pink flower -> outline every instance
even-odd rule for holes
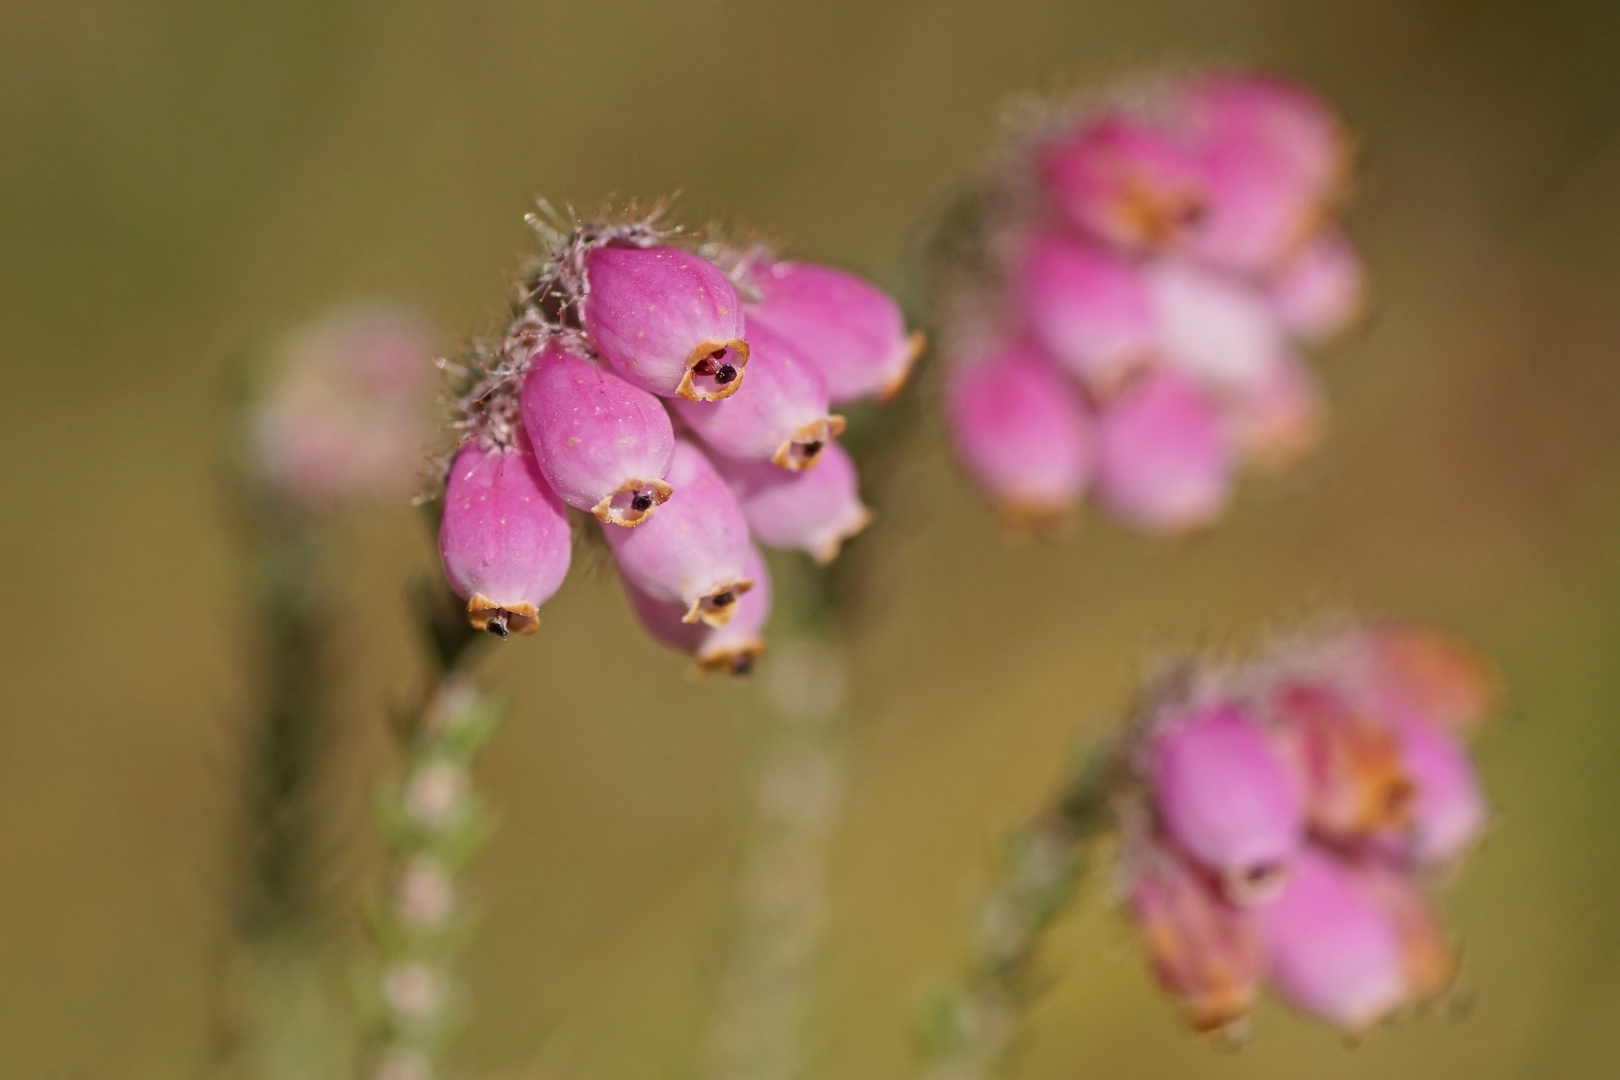
[[[712,449],[722,455],[743,460],[768,461],[783,469],[798,471],[815,466],[823,449],[845,428],[844,418],[828,414],[828,393],[826,383],[812,365],[786,340],[750,319],[746,325],[751,348],[748,387],[721,402],[676,402],[680,418]]]
[[[670,418],[657,398],[554,343],[536,356],[522,390],[523,423],[532,441],[542,473],[552,488],[571,506],[592,512],[600,521],[627,526],[638,525],[668,498],[672,489],[665,479],[673,455],[674,437]]]
[[[468,600],[468,616],[474,627],[505,637],[508,632],[533,633],[538,627],[537,609],[562,585],[570,563],[570,530],[563,505],[542,478],[538,465],[525,442],[508,448],[487,449],[472,441],[458,452],[448,474],[439,539],[440,552],[447,580],[458,595]]]
[[[1052,204],[1077,230],[1127,251],[1161,250],[1174,245],[1203,215],[1205,181],[1199,163],[1180,139],[1144,118],[1117,111],[1090,120],[1079,129],[1053,141],[1040,153],[1039,173]]]
[[[1158,350],[1162,360],[1221,397],[1255,393],[1266,385],[1278,367],[1288,361],[1288,343],[1264,293],[1244,282],[1182,261],[1166,261],[1150,269],[1146,276],[1156,321]]]
[[[1179,1004],[1189,1025],[1198,1032],[1219,1031],[1243,1020],[1252,1008],[1266,969],[1265,951],[1251,914],[1227,902],[1212,886],[1173,852],[1152,841],[1135,838],[1126,857],[1126,900],[1130,918],[1160,985]]]
[[[626,581],[626,591],[637,618],[651,636],[665,646],[693,656],[698,674],[730,673],[736,675],[747,674],[765,649],[762,632],[769,615],[771,604],[770,580],[767,565],[757,549],[750,548],[744,571],[754,586],[737,598],[731,619],[720,627],[686,621],[684,606],[651,598]]]
[[[736,601],[754,585],[745,570],[750,548],[748,526],[730,490],[702,453],[688,441],[677,441],[668,478],[674,490],[659,512],[633,530],[603,525],[605,536],[628,583],[655,600],[682,605],[684,621],[723,626],[734,614]]]
[[[1032,237],[1023,256],[1017,284],[1018,307],[1033,339],[1051,356],[1098,393],[1109,394],[1151,358],[1155,343],[1155,324],[1151,300],[1140,271],[1133,264],[1109,252],[1048,232]]]
[[[954,445],[968,472],[1009,518],[1042,525],[1062,520],[1085,493],[1095,467],[1094,424],[1074,391],[1046,359],[1026,346],[1010,345],[998,348],[976,362],[960,364],[951,374],[946,389],[946,416]]]
[[[1297,84],[1271,76],[1237,72],[1196,79],[1185,91],[1183,102],[1188,125],[1195,134],[1208,185],[1206,210],[1193,243],[1193,251],[1212,264],[1245,273],[1262,273],[1275,266],[1306,241],[1322,221],[1343,186],[1349,163],[1349,142],[1338,119],[1316,96]]]
[[[1397,834],[1408,827],[1414,785],[1403,764],[1399,745],[1388,725],[1334,686],[1318,681],[1284,678],[1272,693],[1273,714],[1285,732],[1306,792],[1311,827],[1324,835],[1345,841]]]
[[[1359,257],[1346,236],[1338,229],[1328,229],[1319,233],[1278,268],[1267,285],[1271,307],[1282,326],[1294,337],[1305,342],[1320,342],[1332,337],[1351,324],[1363,308],[1365,287],[1363,268]]]
[[[1348,869],[1326,854],[1310,849],[1300,855],[1285,889],[1272,901],[1254,909],[1265,940],[1275,987],[1294,1006],[1352,1032],[1363,1032],[1401,1007],[1408,997],[1402,943],[1392,917]]]
[[[1219,414],[1206,397],[1186,378],[1166,369],[1146,375],[1103,409],[1098,422],[1097,494],[1111,512],[1136,525],[1155,532],[1178,532],[1206,524],[1217,516],[1227,501],[1233,465],[1232,451]]]
[[[638,248],[609,245],[590,249],[583,257],[588,285],[583,304],[583,325],[598,352],[630,382],[660,396],[697,401],[719,400],[737,391],[750,353],[744,334],[742,306],[731,283],[719,269],[699,255],[669,247]]]
[[[768,464],[720,460],[718,466],[736,496],[754,536],[768,547],[806,551],[821,566],[835,559],[845,541],[866,528],[873,515],[860,501],[855,466],[845,451],[835,442],[822,451],[820,464],[813,470],[788,472]]]
[[[1472,760],[1464,746],[1449,733],[1425,723],[1409,721],[1396,725],[1395,734],[1404,771],[1414,789],[1411,807],[1410,855],[1424,865],[1445,865],[1453,862],[1470,848],[1483,831],[1489,817]]]
[[[855,275],[830,267],[805,262],[776,262],[756,271],[754,280],[762,299],[748,309],[749,327],[766,326],[797,349],[825,379],[831,404],[837,406],[868,398],[890,399],[901,389],[924,342],[920,332],[908,335],[900,307],[888,294]]]
[[[1399,719],[1427,723],[1454,733],[1471,730],[1496,707],[1500,693],[1497,681],[1487,661],[1465,643],[1427,628],[1392,623],[1377,625],[1350,636],[1349,646],[1360,659],[1360,675],[1380,711]]]
[[[1159,815],[1168,834],[1197,860],[1221,875],[1231,895],[1248,902],[1272,893],[1285,878],[1304,838],[1304,810],[1296,783],[1264,730],[1249,715],[1234,705],[1216,705],[1168,719],[1150,739],[1147,767]]]

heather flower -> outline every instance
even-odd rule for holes
[[[1248,663],[1218,665],[1192,662],[1171,669],[1145,695],[1129,761],[1136,786],[1125,790],[1121,808],[1126,824],[1122,871],[1127,909],[1161,982],[1200,1031],[1241,1021],[1262,978],[1294,1007],[1357,1033],[1406,1008],[1431,1000],[1448,990],[1456,970],[1456,951],[1428,896],[1432,868],[1453,866],[1478,837],[1489,817],[1472,762],[1456,731],[1389,695],[1383,655],[1441,657],[1437,671],[1480,670],[1480,661],[1451,640],[1417,628],[1372,626],[1301,635],[1282,640]],[[1262,943],[1260,960],[1238,950],[1251,933]],[[1440,694],[1426,700],[1456,704],[1471,694]]]
[[[755,537],[768,547],[804,551],[821,566],[835,560],[844,542],[865,529],[873,516],[860,500],[856,470],[847,453],[838,444],[830,444],[822,451],[819,465],[814,469],[790,473],[767,463],[718,460],[717,465],[733,491]]]
[[[475,627],[503,637],[510,632],[528,634],[538,629],[538,609],[561,585],[570,564],[570,531],[562,503],[542,477],[538,464],[525,442],[489,449],[474,440],[462,448],[451,464],[446,485],[439,543],[445,575],[457,594],[467,600],[469,618]]]
[[[938,234],[935,294],[950,382],[982,360],[985,341],[1020,340],[1071,377],[1098,424],[1094,495],[1104,510],[1147,532],[1174,532],[1212,523],[1223,511],[1241,466],[1285,467],[1315,446],[1326,414],[1319,381],[1299,353],[1343,328],[1359,311],[1365,286],[1358,256],[1332,217],[1347,180],[1348,141],[1338,118],[1309,92],[1282,80],[1237,71],[1166,79],[1073,104],[1026,111],[978,192]],[[992,498],[1001,498],[997,483],[983,480],[984,462],[1001,457],[1046,462],[1073,459],[1067,443],[1044,453],[1029,444],[1037,437],[1024,431],[998,456],[991,430],[963,431],[963,398],[947,397],[947,418],[959,454]]]
[[[1204,208],[1204,173],[1191,149],[1180,137],[1146,118],[1121,110],[1103,115],[1052,140],[1039,155],[1039,174],[1052,205],[1075,229],[1127,251],[1152,251],[1171,247],[1202,219]]]
[[[1228,498],[1233,469],[1233,450],[1215,405],[1188,379],[1168,370],[1160,370],[1135,383],[1100,413],[1097,428],[1097,495],[1102,504],[1117,516],[1147,531],[1173,533],[1208,524],[1221,512]]]
[[[277,350],[271,382],[253,420],[253,449],[257,466],[268,480],[303,503],[320,506],[355,499],[399,497],[408,494],[416,483],[432,391],[432,347],[425,329],[410,317],[384,309],[353,308],[295,330]]]
[[[718,627],[686,621],[686,610],[682,605],[653,598],[626,581],[626,592],[634,612],[648,634],[665,646],[693,657],[697,674],[727,673],[740,676],[749,673],[765,649],[762,631],[770,613],[771,595],[768,567],[757,549],[750,548],[744,571],[754,586],[737,598],[730,620]]]
[[[1229,895],[1250,901],[1273,891],[1282,881],[1304,840],[1304,812],[1300,792],[1271,738],[1254,718],[1234,704],[1222,703],[1163,718],[1148,741],[1146,771],[1154,793],[1158,815],[1166,831],[1190,855],[1222,877]]]
[[[598,352],[628,380],[660,396],[707,402],[728,397],[738,389],[751,352],[745,339],[742,305],[732,284],[722,271],[700,255],[670,247],[617,246],[612,243],[589,250],[584,257],[586,286],[582,314],[584,328]]]
[[[749,527],[732,493],[704,455],[690,441],[677,441],[668,479],[674,490],[659,512],[634,530],[602,526],[626,581],[654,600],[681,605],[685,622],[722,626],[733,616],[736,602],[754,584],[745,572],[749,548]]]
[[[720,402],[676,402],[676,408],[684,423],[718,454],[742,460],[767,461],[783,469],[797,471],[814,467],[823,449],[845,429],[844,418],[828,414],[828,385],[815,368],[786,340],[762,326],[756,325],[750,316],[746,326],[751,345],[748,387]]]
[[[755,266],[749,279],[760,299],[747,307],[749,327],[766,327],[795,348],[824,378],[833,407],[873,397],[887,402],[902,388],[925,341],[920,332],[908,334],[899,305],[883,290],[848,272],[814,263],[779,261]]]
[[[1050,362],[1028,346],[1004,344],[971,363],[962,363],[949,373],[945,394],[946,414],[956,451],[968,473],[990,496],[1004,516],[1016,522],[1046,526],[1064,520],[1087,491],[1097,465],[1096,426],[1077,393]]]
[[[1050,232],[1032,238],[1022,260],[1018,294],[1025,326],[1041,348],[1097,394],[1108,394],[1154,357],[1157,328],[1150,295],[1142,271],[1124,258]]]
[[[1359,257],[1346,236],[1338,230],[1325,230],[1303,246],[1278,268],[1267,283],[1267,295],[1276,319],[1290,335],[1303,342],[1318,342],[1333,337],[1350,325],[1361,311],[1365,300],[1364,271]]]
[[[1393,918],[1348,867],[1324,852],[1306,851],[1297,859],[1285,889],[1272,901],[1257,908],[1255,915],[1264,936],[1274,986],[1292,1005],[1353,1032],[1364,1031],[1402,1006],[1408,1000],[1401,940]]]
[[[602,522],[628,526],[638,525],[668,498],[672,489],[667,480],[675,442],[670,417],[656,397],[570,351],[559,343],[552,343],[533,359],[522,389],[522,411],[540,469],[548,484],[567,504],[592,513]]]

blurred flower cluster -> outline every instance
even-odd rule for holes
[[[1244,73],[1211,73],[1131,88],[1110,98],[1057,109],[1044,105],[1016,122],[1014,144],[996,163],[983,190],[945,233],[936,303],[947,359],[946,418],[965,469],[1011,522],[1040,527],[1063,522],[1088,494],[1110,514],[1148,532],[1177,532],[1209,523],[1221,513],[1241,464],[1286,465],[1314,444],[1323,412],[1318,383],[1300,353],[1345,327],[1362,307],[1362,269],[1355,251],[1333,221],[1350,173],[1350,139],[1336,115],[1307,89],[1273,77]]]
[[[1464,646],[1428,631],[1397,624],[1333,629],[1282,641],[1251,663],[1228,667],[1189,663],[1164,674],[1148,692],[1127,757],[1134,783],[1124,805],[1123,888],[1132,921],[1161,983],[1198,1030],[1228,1030],[1247,1017],[1264,982],[1297,1008],[1349,1031],[1361,1031],[1407,1007],[1434,999],[1449,987],[1455,970],[1454,950],[1426,892],[1429,883],[1455,866],[1485,828],[1488,814],[1463,737],[1494,705],[1495,684],[1482,661]]]
[[[873,285],[835,268],[778,260],[766,249],[687,244],[653,216],[559,227],[536,221],[548,250],[521,281],[514,319],[501,339],[450,370],[459,381],[459,445],[448,468],[440,548],[447,579],[467,604],[473,626],[501,636],[535,630],[538,607],[560,587],[571,562],[567,506],[595,517],[620,569],[636,614],[654,639],[695,657],[700,670],[746,671],[762,647],[760,635],[770,605],[767,569],[756,545],[799,550],[824,563],[869,520],[853,464],[835,440],[845,426],[832,407],[895,392],[919,349],[894,301]]]

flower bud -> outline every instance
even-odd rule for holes
[[[598,352],[629,381],[655,394],[695,401],[719,400],[737,391],[750,350],[744,336],[742,307],[730,281],[715,265],[695,254],[669,247],[640,248],[608,246],[591,249],[584,258],[587,282],[582,324]]]
[[[1269,954],[1273,984],[1292,1005],[1354,1033],[1364,1031],[1399,1008],[1406,1001],[1406,982],[1401,941],[1393,919],[1345,867],[1320,850],[1308,849],[1300,854],[1287,885],[1275,899],[1254,909]]]
[[[1281,325],[1295,338],[1308,342],[1319,342],[1332,337],[1348,327],[1362,309],[1364,298],[1364,274],[1360,258],[1346,236],[1335,228],[1321,232],[1286,261],[1268,282],[1268,294],[1272,309]]]
[[[1029,332],[1045,351],[1099,394],[1110,394],[1150,359],[1155,343],[1154,313],[1143,277],[1133,264],[1112,253],[1049,232],[1035,235],[1023,255],[1017,283],[1017,300]]]
[[[1229,894],[1240,901],[1253,901],[1272,893],[1285,878],[1304,837],[1304,813],[1298,788],[1266,732],[1245,712],[1233,705],[1214,705],[1171,720],[1154,734],[1148,748],[1147,769],[1159,815],[1168,834],[1198,861],[1220,874]]]
[[[1293,463],[1312,450],[1319,441],[1325,421],[1325,405],[1318,381],[1308,366],[1293,356],[1287,356],[1270,370],[1261,382],[1225,402],[1224,416],[1231,439],[1244,458],[1264,468],[1280,468]]]
[[[1245,273],[1264,273],[1304,243],[1320,224],[1345,183],[1349,162],[1349,142],[1338,120],[1322,102],[1304,88],[1281,79],[1252,75],[1217,75],[1193,82],[1184,99],[1189,125],[1195,133],[1206,178],[1206,209],[1191,246],[1199,257],[1215,265]]]
[[[1426,723],[1453,732],[1465,732],[1478,724],[1496,707],[1501,691],[1488,662],[1465,643],[1441,633],[1419,627],[1387,624],[1370,628],[1361,634],[1356,644],[1365,659],[1367,686],[1379,710],[1393,717]]]
[[[1162,369],[1144,377],[1107,405],[1098,417],[1097,489],[1100,500],[1110,511],[1141,528],[1157,532],[1181,532],[1211,522],[1226,504],[1232,476],[1232,453],[1222,421],[1213,404],[1181,374]]]
[[[1401,832],[1409,826],[1413,791],[1394,733],[1379,718],[1354,705],[1336,689],[1313,681],[1286,681],[1273,692],[1273,712],[1287,736],[1292,755],[1305,790],[1310,824],[1319,833],[1341,840],[1364,839]]]
[[[684,621],[685,609],[679,604],[653,599],[626,581],[626,591],[635,614],[650,636],[665,646],[693,656],[698,674],[728,673],[740,676],[749,673],[765,648],[762,632],[770,612],[771,592],[768,567],[756,548],[750,547],[745,571],[754,586],[738,598],[731,618],[725,625],[717,627]]]
[[[1227,902],[1196,871],[1163,847],[1152,843],[1145,851],[1132,852],[1127,872],[1127,901],[1130,918],[1160,985],[1178,1002],[1189,1025],[1200,1033],[1227,1029],[1245,1018],[1253,1006],[1266,965],[1264,948],[1250,913]]]
[[[1072,386],[1044,357],[1025,345],[1006,345],[975,362],[960,365],[950,373],[946,389],[946,416],[955,448],[966,470],[1009,520],[1040,525],[1062,521],[1083,496],[1094,472],[1094,423]]]
[[[1116,111],[1048,144],[1040,160],[1040,174],[1050,200],[1072,225],[1091,236],[1125,250],[1135,252],[1161,250],[1174,244],[1203,215],[1203,174],[1191,151],[1176,138],[1143,118]]]
[[[904,384],[925,340],[920,332],[907,335],[903,314],[893,297],[865,280],[841,270],[812,263],[777,262],[756,272],[755,282],[762,299],[748,309],[748,326],[765,326],[790,343],[814,366],[827,383],[830,403],[837,406],[868,398],[891,399]]]
[[[821,566],[837,557],[843,542],[866,528],[873,515],[860,501],[855,465],[841,446],[833,442],[822,451],[820,466],[810,471],[787,472],[765,463],[721,460],[718,465],[739,502],[753,535],[768,547],[805,551]]]
[[[1265,386],[1277,367],[1287,360],[1288,345],[1277,318],[1263,293],[1242,281],[1178,260],[1158,264],[1145,275],[1157,323],[1157,342],[1161,359],[1220,396],[1238,396],[1256,392]]]
[[[535,358],[522,390],[522,413],[543,476],[565,503],[594,514],[602,522],[628,526],[638,525],[668,498],[671,488],[665,480],[673,454],[674,436],[669,417],[658,398],[553,343]]]
[[[562,585],[570,563],[570,530],[563,505],[543,479],[538,464],[525,442],[506,448],[484,449],[474,440],[458,451],[448,474],[439,537],[440,554],[447,579],[456,593],[468,601],[469,619],[475,627],[505,637],[508,632],[533,633],[538,627],[537,609]]]
[[[604,534],[627,581],[653,599],[681,605],[686,623],[701,621],[710,626],[723,626],[733,615],[737,599],[753,586],[744,569],[750,548],[748,526],[733,495],[700,450],[685,440],[677,440],[668,479],[674,490],[659,512],[633,530],[603,525]]]
[[[1409,855],[1423,865],[1446,865],[1464,854],[1481,835],[1489,816],[1472,759],[1462,743],[1447,732],[1424,723],[1409,721],[1395,725],[1395,734],[1403,769],[1414,789],[1410,811],[1411,829]]]
[[[678,402],[676,406],[683,421],[716,453],[741,460],[768,461],[781,468],[796,471],[815,466],[823,449],[844,430],[844,418],[828,414],[828,389],[820,374],[791,344],[750,317],[746,325],[751,348],[747,389],[720,402]]]

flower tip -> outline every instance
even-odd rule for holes
[[[776,450],[771,459],[774,465],[787,470],[797,472],[812,468],[821,461],[825,447],[844,432],[846,425],[845,418],[838,415],[828,415],[802,425],[794,431],[792,438],[786,441]]]
[[[718,649],[702,651],[695,659],[694,673],[701,677],[724,675],[740,678],[752,673],[759,659],[766,650],[766,643],[756,637],[743,642],[735,642]]]
[[[819,567],[825,567],[835,561],[841,552],[844,543],[865,530],[874,519],[874,513],[866,506],[859,506],[843,528],[815,545],[810,552],[814,564]]]
[[[633,478],[627,481],[616,491],[603,498],[592,510],[593,515],[603,523],[633,528],[645,521],[673,494],[674,488],[666,480]]]
[[[749,344],[739,337],[724,342],[704,341],[694,348],[687,361],[686,368],[677,388],[678,397],[688,401],[718,401],[733,395],[741,386],[750,352]]]
[[[537,605],[526,602],[516,602],[506,605],[500,604],[479,592],[469,600],[467,608],[469,621],[474,628],[504,639],[511,634],[528,635],[537,631],[539,625]]]
[[[898,396],[908,382],[918,360],[926,349],[928,341],[925,331],[918,330],[910,333],[906,339],[906,356],[896,373],[883,385],[876,397],[881,405],[888,405]]]
[[[686,625],[701,622],[705,625],[717,628],[726,625],[734,614],[737,599],[754,587],[754,581],[746,578],[715,589],[691,603],[682,619]]]

